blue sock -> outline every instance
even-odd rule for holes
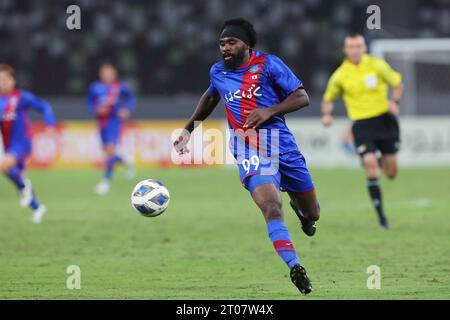
[[[282,220],[273,220],[267,223],[267,231],[275,249],[279,255],[288,266],[291,269],[294,265],[299,264],[299,260],[295,249],[291,241],[289,233],[287,228]]]
[[[106,162],[106,168],[104,178],[108,180],[111,180],[115,164],[118,163],[123,163],[123,159],[119,156],[118,155],[114,155],[110,157],[109,157]]]
[[[31,200],[30,207],[31,209],[36,210],[40,205],[40,204],[36,197],[33,194],[32,202]]]
[[[21,170],[16,166],[6,173],[7,177],[14,183],[19,190],[24,188],[25,186]]]

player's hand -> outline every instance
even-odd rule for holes
[[[183,130],[183,131],[178,138],[174,141],[173,145],[177,153],[180,155],[186,154],[190,152],[188,148],[187,147],[187,142],[188,144],[190,138],[190,134],[187,130]]]
[[[327,114],[322,116],[322,124],[325,126],[331,126],[333,123],[333,119],[332,115]]]
[[[130,111],[127,109],[120,109],[118,113],[119,118],[122,120],[126,120],[128,119],[130,115]]]
[[[395,116],[399,116],[400,114],[400,109],[398,105],[395,101],[391,100],[390,100],[388,105],[389,113],[390,113]]]
[[[243,127],[246,128],[257,128],[272,117],[273,115],[272,111],[268,108],[263,108],[261,109],[256,109],[250,112],[245,123]]]

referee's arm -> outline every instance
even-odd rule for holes
[[[334,101],[342,94],[342,90],[338,80],[338,71],[336,71],[330,78],[327,85],[323,98],[321,105],[322,121],[323,126],[330,126],[333,122],[332,112],[334,107]]]
[[[392,97],[392,98],[389,102],[389,112],[394,115],[397,116],[400,114],[400,110],[399,105],[401,99],[403,95],[404,90],[404,86],[402,82],[400,82],[397,86],[393,86]]]
[[[403,95],[404,90],[404,86],[402,82],[402,77],[400,73],[396,71],[383,59],[378,59],[376,63],[376,68],[378,73],[384,80],[388,84],[393,88],[392,97],[389,101],[388,108],[389,106],[389,112],[394,115],[398,116],[400,112],[399,105],[401,99]]]

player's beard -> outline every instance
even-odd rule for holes
[[[230,53],[226,53],[222,55],[224,61],[224,64],[227,69],[237,69],[242,63],[245,57],[245,48],[244,48],[240,51],[239,51],[235,54]],[[225,60],[224,58],[228,56],[231,56],[232,58],[228,60]]]

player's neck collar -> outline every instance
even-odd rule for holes
[[[100,80],[101,83],[106,86],[116,86],[120,84],[120,81],[118,80],[114,80],[114,81],[110,83],[104,82]]]
[[[2,94],[0,92],[0,97],[8,97],[17,96],[18,94],[18,90],[19,89],[15,88],[10,91],[10,92]]]
[[[255,56],[255,51],[252,49],[250,49],[250,55],[249,59],[245,64],[241,64],[238,68],[238,69],[248,67],[246,66],[250,66]]]

